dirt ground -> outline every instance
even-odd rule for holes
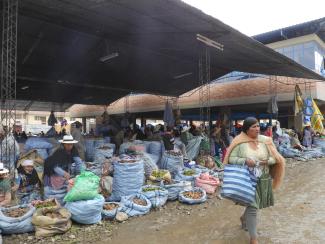
[[[72,230],[64,235],[38,240],[31,234],[8,236],[4,237],[4,244],[27,243],[121,243],[143,244],[166,243],[170,244],[175,243],[198,243],[235,244],[248,243],[248,234],[240,228],[239,217],[243,211],[243,207],[237,206],[227,200],[220,200],[215,197],[203,204],[192,206],[186,205],[176,202],[170,202],[162,209],[153,211],[145,216],[132,218],[123,223],[115,223],[104,221],[100,225],[86,226],[73,226]],[[274,207],[261,210],[258,217],[258,230],[260,243],[325,243],[325,176],[325,158],[308,162],[298,162],[288,161],[285,181],[281,189],[275,193],[276,202]]]

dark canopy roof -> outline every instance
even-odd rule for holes
[[[264,44],[267,44],[275,42],[293,38],[297,37],[311,34],[315,34],[318,35],[325,43],[325,17],[323,18],[322,18],[291,26],[272,31],[253,36],[254,39]]]
[[[20,0],[18,39],[18,70],[17,99],[51,101],[62,103],[107,104],[131,92],[141,92],[174,96],[181,94],[198,86],[198,59],[202,46],[195,38],[198,33],[225,45],[223,52],[211,48],[211,80],[235,70],[248,72],[318,79],[322,79],[320,76],[235,30],[216,19],[178,0],[64,0]],[[119,56],[102,63],[100,58],[116,51]]]

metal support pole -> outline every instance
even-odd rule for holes
[[[1,144],[1,151],[0,160],[4,163],[11,173],[14,168],[16,153],[15,143],[11,142],[9,136],[11,134],[15,124],[16,118],[16,74],[17,52],[17,30],[18,8],[18,0],[3,0],[3,7],[2,14],[3,12],[2,41],[1,66],[1,93],[0,91],[1,99],[1,124],[4,128],[7,134]]]

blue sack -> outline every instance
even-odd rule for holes
[[[150,210],[152,206],[152,205],[149,199],[148,199],[143,195],[138,193],[138,194],[131,195],[129,196],[125,196],[121,198],[121,202],[122,206],[118,209],[119,212],[123,212],[127,214],[130,217],[148,214]],[[145,206],[139,205],[133,202],[133,200],[135,197],[146,201],[147,205]]]
[[[167,202],[168,196],[168,191],[165,189],[161,187],[153,185],[145,185],[147,186],[143,186],[140,192],[142,194],[148,199],[149,199],[152,204],[152,207],[157,208],[161,207]],[[156,190],[147,191],[145,190],[149,188],[153,188]]]
[[[71,214],[71,219],[78,223],[83,224],[95,224],[101,221],[102,215],[103,206],[105,201],[103,196],[102,195],[98,195],[97,197],[92,200],[78,201],[72,202],[68,202],[65,204],[65,208],[67,208]]]
[[[33,206],[24,204],[26,205],[22,205],[6,208],[0,208],[0,229],[2,232],[2,234],[18,234],[22,233],[33,232],[34,231],[34,227],[31,222],[32,221],[32,217],[36,209]],[[5,211],[12,209],[20,208],[21,207],[29,207],[30,209],[26,214],[22,216],[17,218],[9,217],[4,214]]]
[[[255,200],[255,196],[257,180],[255,176],[249,170],[247,166],[238,165],[226,164],[224,170],[223,185],[221,191],[221,196],[222,196],[235,202],[244,205],[248,205],[252,204]]]
[[[52,149],[53,147],[54,146],[50,143],[44,138],[35,137],[32,137],[28,138],[25,144],[24,150],[28,151],[32,149]]]
[[[109,198],[109,201],[120,201],[122,196],[126,196],[138,193],[142,186],[144,182],[144,164],[142,160],[138,160],[137,162],[131,163],[127,163],[113,162],[114,171],[113,184],[112,194]]]
[[[179,194],[179,192],[186,190],[188,190],[192,188],[191,183],[190,181],[184,181],[172,180],[174,181],[170,184],[165,184],[162,180],[161,182],[161,186],[166,189],[167,189],[168,193],[168,200],[175,200],[178,198]]]
[[[205,202],[207,199],[206,191],[204,189],[197,187],[196,187],[189,190],[185,190],[180,192],[178,198],[180,202],[188,204],[199,204]],[[202,194],[201,198],[197,199],[195,199],[189,198],[184,195],[184,193],[188,192],[191,191],[200,192]]]
[[[115,208],[111,210],[105,210],[103,207],[102,214],[103,219],[114,219],[118,211],[118,208],[122,207],[120,206],[122,205],[118,202],[105,202],[104,205],[105,207],[105,204],[114,204],[118,206],[118,207]]]

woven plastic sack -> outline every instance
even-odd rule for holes
[[[145,153],[143,153],[141,159],[143,160],[144,166],[145,176],[148,178],[154,170],[158,170],[158,167],[155,161],[154,162],[154,158],[149,154]]]
[[[175,174],[175,179],[178,180],[185,181],[189,181],[194,185],[195,180],[201,173],[202,172],[198,169],[196,168],[192,169],[186,168],[182,170],[177,172],[176,176]],[[185,175],[187,174],[185,173],[190,171],[194,171],[194,174],[192,175]]]
[[[53,145],[50,143],[44,138],[34,137],[30,137],[32,138],[28,138],[25,144],[24,150],[28,151],[32,149],[52,149]]]
[[[192,182],[186,181],[182,181],[174,180],[171,184],[167,184],[162,181],[161,183],[161,187],[165,188],[168,192],[168,200],[175,200],[178,198],[179,192],[186,190],[190,190],[192,188],[191,183]]]
[[[127,214],[130,217],[148,214],[150,210],[152,206],[152,205],[149,199],[148,199],[143,195],[138,193],[138,194],[131,195],[129,196],[125,196],[121,198],[121,202],[122,206],[118,209],[119,212],[123,212]],[[146,201],[147,205],[145,206],[139,205],[133,202],[133,199],[136,197]]]
[[[162,153],[163,149],[162,144],[161,142],[153,141],[152,142],[151,141],[149,145],[148,152],[151,154],[156,155],[160,157],[162,156]]]
[[[37,209],[32,218],[32,222],[35,227],[35,236],[38,237],[46,237],[53,236],[57,234],[62,234],[66,232],[71,228],[72,224],[71,219],[70,221],[71,215],[71,214],[67,209],[63,208],[58,208],[48,209],[40,208],[42,209]],[[47,212],[51,212],[58,213],[62,216],[60,218],[56,217],[53,218],[49,216],[45,216]]]
[[[144,182],[144,164],[142,160],[137,161],[132,163],[127,163],[113,162],[114,171],[113,186],[112,194],[109,199],[111,201],[120,201],[122,196],[126,196],[138,193],[142,186]]]
[[[2,232],[2,234],[16,234],[32,232],[34,231],[34,227],[31,222],[32,220],[32,216],[36,209],[33,206],[24,204],[26,205],[20,205],[12,207],[6,208],[0,208],[0,229]],[[28,207],[30,208],[28,212],[24,215],[20,217],[16,218],[7,216],[3,213],[6,211],[14,209],[21,208],[25,208],[23,207]]]
[[[115,145],[113,144],[109,144],[107,143],[95,148],[94,153],[94,161],[95,161],[101,164],[107,159],[112,157],[114,152]]]
[[[205,190],[197,187],[190,190],[181,191],[179,194],[179,201],[188,204],[199,204],[205,202],[207,200],[207,196]],[[202,193],[202,197],[198,199],[195,199],[189,198],[185,196],[184,195],[185,192],[189,192],[187,191],[193,191]]]
[[[105,210],[103,206],[102,215],[103,219],[114,219],[118,211],[118,208],[122,205],[118,202],[105,202],[104,205],[105,207],[105,204],[114,204],[118,205],[117,207],[111,210]]]
[[[220,183],[219,179],[210,175],[208,174],[210,173],[203,173],[197,178],[196,178],[195,182],[195,186],[199,187],[203,189],[209,194],[213,194],[216,190]]]
[[[181,170],[184,168],[183,157],[182,155],[178,156],[171,155],[168,151],[165,151],[163,154],[160,165],[161,170],[162,169],[167,169],[171,174],[173,176],[180,170]]]
[[[91,200],[79,201],[71,202],[67,202],[65,206],[70,212],[72,215],[71,217],[73,221],[74,221],[81,224],[95,224],[101,221],[101,215],[103,207],[105,201],[103,197],[104,196],[98,195],[97,197]]]
[[[143,186],[140,192],[141,194],[145,195],[147,199],[149,199],[152,204],[153,209],[154,208],[158,208],[161,207],[167,202],[168,196],[168,191],[165,189],[161,187],[153,185],[145,185],[147,186]],[[156,189],[154,190],[146,191],[146,189]]]
[[[79,175],[77,176],[73,186],[72,188],[67,194],[64,198],[65,203],[66,202],[70,202],[84,200],[89,200],[93,199],[98,195],[98,191],[100,178],[93,173],[88,171],[84,171]]]

